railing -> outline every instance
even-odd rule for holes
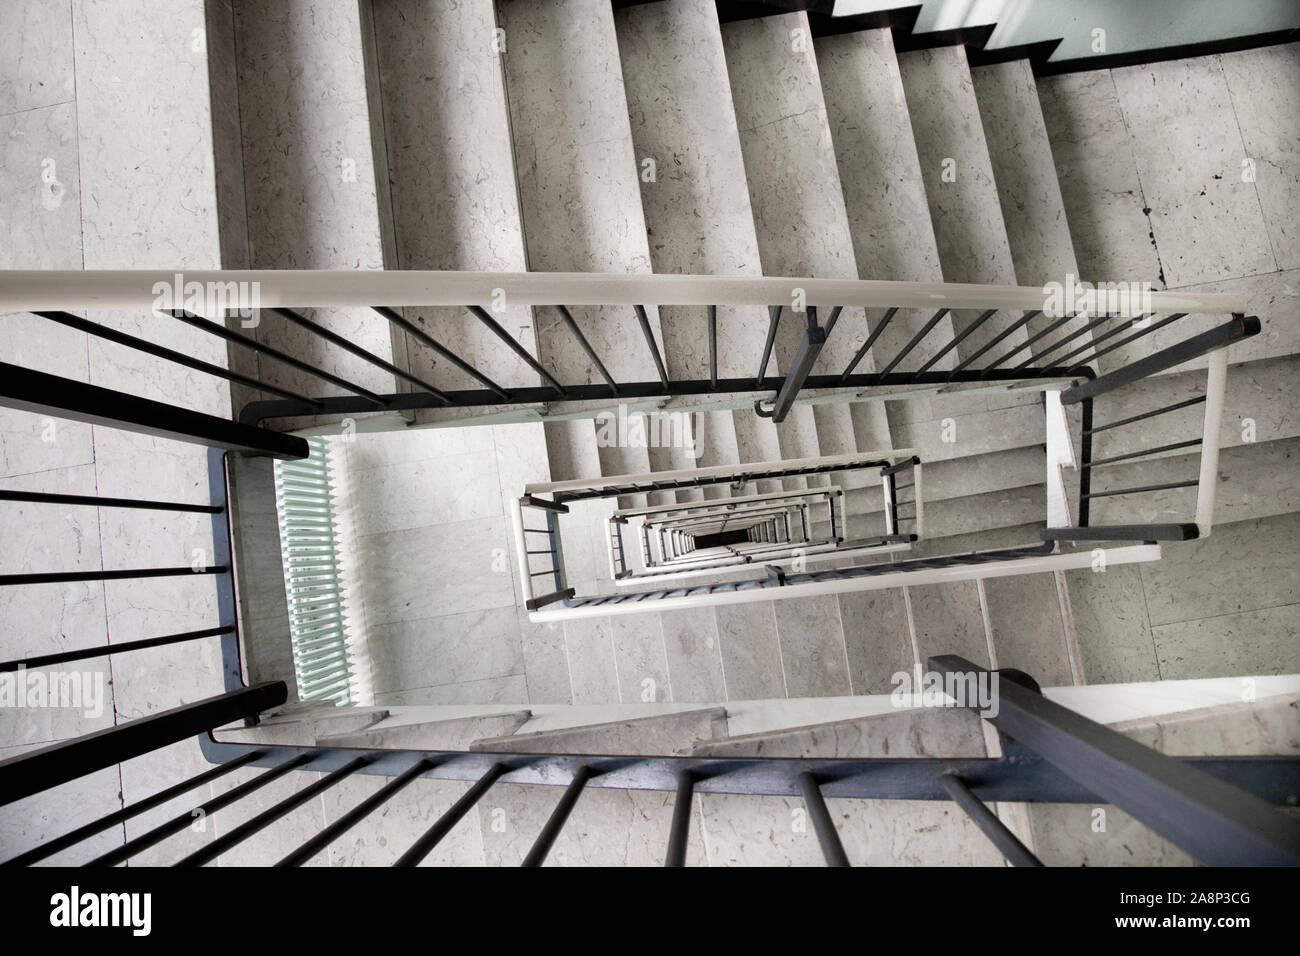
[[[903,575],[909,584],[1087,566],[1087,553],[1051,553],[1058,539],[1158,540],[1192,535],[1187,524],[1097,528],[1088,523],[1089,473],[1108,464],[1090,454],[1093,399],[1199,355],[1210,355],[1195,530],[1206,534],[1212,517],[1227,345],[1260,330],[1235,297],[1153,293],[1150,318],[1128,310],[1091,319],[1048,343],[1076,315],[1062,315],[1019,344],[1012,344],[1043,306],[1039,289],[802,279],[393,272],[372,273],[191,272],[187,283],[257,282],[262,306],[283,320],[405,382],[413,391],[383,395],[225,326],[224,317],[174,309],[167,316],[343,389],[346,396],[313,396],[208,363],[73,315],[70,310],[153,309],[157,284],[171,285],[172,272],[5,272],[0,289],[0,311],[33,311],[52,321],[174,364],[280,397],[248,404],[235,421],[0,362],[0,405],[208,447],[209,500],[195,503],[3,490],[0,501],[209,514],[213,531],[213,562],[199,567],[139,567],[0,575],[0,587],[206,574],[217,586],[219,618],[211,628],[1,663],[0,670],[42,666],[221,636],[226,695],[0,762],[0,801],[6,803],[195,735],[219,766],[11,861],[32,862],[244,765],[271,769],[203,805],[210,813],[299,768],[328,774],[182,862],[209,860],[353,773],[381,773],[396,779],[283,862],[300,863],[420,775],[477,783],[399,862],[416,863],[496,781],[565,784],[566,794],[529,857],[540,863],[585,786],[675,790],[682,808],[692,792],[802,794],[831,863],[845,860],[822,796],[954,799],[1007,848],[1012,845],[974,801],[1110,799],[1207,862],[1296,862],[1296,825],[1267,808],[1297,789],[1295,759],[1245,758],[1170,760],[1005,684],[999,729],[1037,751],[983,761],[801,761],[357,751],[216,743],[209,731],[232,720],[250,719],[285,700],[284,685],[242,686],[224,458],[230,452],[299,460],[309,453],[304,438],[259,427],[266,419],[432,408],[724,394],[758,395],[763,412],[779,419],[798,401],[841,400],[832,389],[875,390],[896,398],[902,390],[1031,385],[1060,391],[1060,404],[1083,407],[1083,478],[1077,525],[1047,529],[1045,545],[775,576],[761,580],[579,599],[564,584],[557,518],[572,500],[692,486],[696,481],[659,475],[647,483],[553,490],[553,502],[525,498],[516,516],[523,541],[523,513],[543,514],[545,527],[526,526],[536,545],[519,549],[533,616],[624,613],[651,595],[712,603],[749,599],[746,590],[762,588],[766,599],[897,584]],[[471,390],[441,390],[294,311],[317,306],[359,306],[428,347],[485,387]],[[407,305],[462,305],[546,384],[500,385],[395,311]],[[502,297],[513,305],[553,307],[602,374],[603,383],[563,383],[488,314]],[[568,310],[583,305],[629,306],[656,369],[655,381],[617,382]],[[709,314],[709,379],[670,379],[647,309],[657,305],[700,306]],[[753,378],[718,377],[716,304],[769,306],[769,328],[761,365]],[[1089,363],[1193,312],[1235,313],[1230,323],[1099,378]],[[816,358],[847,308],[884,309],[841,373],[815,376]],[[905,468],[884,477],[895,534],[910,520],[921,534],[920,467],[905,460],[864,460],[861,466]],[[803,343],[785,376],[767,375],[783,312],[794,293],[806,303]],[[876,373],[855,371],[902,309],[937,309],[901,350],[878,358]],[[980,314],[944,343],[926,343],[930,358],[913,371],[900,367],[957,310]],[[189,825],[188,813],[95,862],[115,862]],[[1112,548],[1111,564],[1158,558],[1158,544]],[[668,837],[670,862],[681,862],[689,815],[682,812]],[[989,341],[949,370],[934,367],[944,356],[981,335]],[[952,659],[930,663],[947,671],[979,669]],[[535,574],[529,560],[541,554],[551,563]],[[909,468],[916,512],[906,513]],[[532,580],[549,581],[552,589],[534,593]],[[1230,778],[1256,797],[1226,785]],[[825,472],[848,470],[842,460]]]
[[[185,272],[184,287],[216,288],[232,300],[237,288],[255,288],[262,309],[402,380],[412,391],[384,396],[314,367],[207,317],[179,309],[168,312],[178,320],[324,380],[351,393],[333,397],[287,395],[277,386],[208,365],[200,370],[277,395],[279,400],[250,403],[240,420],[449,407],[732,393],[775,394],[769,414],[779,422],[806,390],[911,386],[929,388],[1078,378],[1099,357],[1164,327],[1190,313],[1242,313],[1241,299],[1231,295],[1158,292],[1137,296],[1124,291],[1103,298],[1110,311],[1086,322],[1074,310],[1059,316],[1043,311],[1049,304],[1042,288],[769,277],[650,276],[555,273],[380,272],[297,272],[236,270]],[[86,332],[195,368],[194,360],[70,315],[72,309],[154,309],[158,288],[172,288],[178,276],[168,271],[7,272],[0,296],[0,311],[35,311]],[[482,384],[482,389],[444,391],[303,316],[297,309],[328,306],[365,308],[380,322],[418,342]],[[500,384],[396,310],[405,306],[462,306],[544,384]],[[506,305],[554,308],[571,339],[588,355],[602,382],[563,382],[494,319]],[[657,376],[641,382],[618,382],[569,310],[582,305],[624,309],[629,335],[642,339]],[[701,307],[709,317],[707,337],[709,379],[671,379],[648,311],[661,305]],[[768,307],[769,325],[760,363],[753,378],[719,378],[717,305]],[[880,311],[843,372],[812,375],[817,357],[848,308]],[[788,373],[769,376],[783,314],[800,303],[806,325]],[[930,310],[932,316],[892,356],[872,353],[886,330],[901,325],[908,310]],[[948,370],[936,366],[962,344],[987,340],[983,346]],[[944,342],[942,319],[970,313],[977,316]],[[1088,356],[1088,349],[1135,327],[1137,331]],[[538,356],[566,348],[568,342],[538,342]],[[1034,336],[1025,329],[1039,315],[1054,320]],[[879,372],[857,372],[867,354],[874,354]],[[902,369],[910,356],[930,354],[915,370]]]
[[[850,865],[826,798],[953,800],[1013,865],[1038,866],[1042,864],[986,805],[991,802],[1113,803],[1201,861],[1213,865],[1300,865],[1300,823],[1275,809],[1300,787],[1300,757],[1168,757],[1045,698],[1031,679],[1019,672],[989,672],[957,656],[943,656],[928,661],[953,701],[977,709],[988,704],[961,689],[983,681],[998,702],[997,715],[985,717],[1002,733],[1002,756],[985,758],[836,759],[671,757],[365,749],[219,742],[214,730],[233,720],[248,719],[285,701],[283,682],[245,688],[0,762],[0,804],[8,803],[200,734],[200,743],[214,767],[7,860],[5,866],[31,865],[241,768],[264,768],[260,774],[147,830],[83,865],[104,867],[120,863],[188,828],[194,819],[230,807],[295,769],[318,773],[319,778],[176,861],[177,866],[201,866],[238,847],[297,808],[356,774],[379,774],[391,780],[285,855],[278,866],[302,866],[419,778],[465,781],[474,784],[395,860],[394,866],[416,866],[497,784],[530,784],[565,788],[563,796],[537,835],[523,865],[542,864],[584,790],[591,787],[666,791],[677,794],[669,830],[664,834],[665,866],[683,866],[690,835],[690,805],[695,794],[777,795],[802,798],[828,866]]]

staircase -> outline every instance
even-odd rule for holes
[[[614,7],[606,0],[206,4],[215,253],[197,267],[782,276],[1036,287],[1071,276],[1147,280],[1189,292],[1245,296],[1264,331],[1230,350],[1213,535],[1201,543],[1167,545],[1161,562],[914,586],[546,623],[528,619],[517,585],[484,610],[505,659],[449,696],[448,684],[393,688],[353,714],[328,715],[309,704],[218,739],[253,744],[473,751],[822,758],[1001,756],[1001,742],[961,712],[881,710],[895,673],[917,674],[932,655],[957,654],[982,667],[1021,669],[1061,696],[1090,684],[1300,671],[1288,606],[1296,604],[1296,417],[1295,248],[1286,236],[1236,249],[1219,272],[1203,251],[1165,261],[1139,195],[1158,172],[1123,165],[1123,128],[1090,117],[1160,112],[1133,80],[1081,73],[1036,80],[1027,60],[971,67],[963,45],[897,52],[888,28],[816,36],[804,12],[721,23],[713,2],[674,0]],[[503,516],[524,485],[911,448],[924,463],[926,535],[906,554],[876,556],[881,563],[1038,544],[1049,495],[1041,390],[912,388],[856,401],[795,402],[782,422],[755,414],[752,401],[628,398],[630,407],[692,411],[701,459],[679,448],[602,445],[591,401],[504,401],[482,410],[412,401],[406,408],[335,414],[327,406],[267,420],[275,430],[356,435],[345,451],[355,482],[422,482],[421,462],[493,460],[499,486],[438,520],[482,520],[481,562],[516,549]],[[250,330],[232,315],[226,326],[262,347],[237,342],[210,360],[282,390],[315,398],[430,394],[575,382],[741,379],[760,369],[775,325],[767,376],[783,377],[797,364],[802,322],[756,305],[718,305],[716,369],[711,369],[705,309],[664,305],[634,317],[609,305],[533,306],[509,302],[489,320],[450,306],[267,308]],[[873,373],[915,341],[904,367],[953,373],[1010,352],[1006,368],[1096,352],[1092,373],[1112,373],[1224,320],[1197,314],[1112,351],[1111,326],[1004,311],[981,323],[978,311],[844,307],[812,374]],[[263,584],[273,569],[266,461],[247,457],[230,466],[245,678],[295,682],[282,593]],[[950,803],[872,800],[836,817],[853,863],[997,864],[1002,857]],[[702,793],[687,863],[806,863],[819,857],[811,831],[789,828],[800,798]],[[556,844],[551,863],[659,863],[675,806],[670,793],[592,787],[575,806],[576,839]],[[519,863],[556,800],[552,788],[500,785],[427,859],[427,863]],[[316,863],[388,863],[396,824],[423,831],[468,784],[420,778]],[[882,520],[879,486],[848,472],[622,496],[618,508],[843,485],[851,538]],[[1060,837],[1081,809],[996,803],[1001,819],[1047,862],[1076,862],[1079,844]],[[1093,500],[1094,524],[1163,525],[1195,510],[1196,492],[1185,486]],[[1196,470],[1197,450],[1175,449],[1099,469],[1090,492],[1175,484]],[[1209,363],[1199,358],[1140,382],[1129,399],[1134,413],[1195,399]],[[1161,429],[1111,429],[1121,412],[1093,423],[1095,460],[1164,446]],[[266,862],[313,828],[292,815],[221,862]],[[385,781],[365,774],[327,792],[310,812],[328,824]],[[591,591],[614,591],[596,535],[565,545]],[[421,624],[365,609],[372,644],[418,642]],[[1260,96],[1247,148],[1265,158],[1270,120],[1288,101]],[[1218,72],[1239,90],[1260,90],[1265,67],[1225,58]],[[356,541],[380,562],[399,535],[421,536],[390,521]],[[282,800],[312,774],[290,774],[247,799],[254,812]],[[234,382],[224,414],[285,396]],[[1191,404],[1160,419],[1168,433],[1197,432],[1203,409]],[[1139,861],[1188,862],[1178,849],[1148,834]],[[1153,715],[1106,722],[1149,744]],[[1218,571],[1238,607],[1197,584]],[[1233,115],[1211,97],[1211,127],[1228,129]],[[613,501],[580,504],[601,528]],[[1273,48],[1274,67],[1295,61],[1293,46]],[[1199,83],[1214,72],[1196,60],[1184,68]],[[1212,713],[1198,727],[1247,718]],[[1264,552],[1288,556],[1257,574]],[[1118,860],[1109,843],[1087,862]],[[228,776],[232,786],[256,775],[250,766]],[[1290,739],[1260,753],[1295,753]]]

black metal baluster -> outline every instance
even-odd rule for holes
[[[263,751],[251,750],[119,810],[115,811],[59,837],[48,840],[18,856],[4,862],[1,866],[26,866],[48,857],[111,827],[121,824],[182,794],[211,782],[263,756]]]
[[[710,305],[706,307],[706,314],[708,341],[710,377],[710,391],[716,391],[718,386],[717,363],[717,335],[716,306]]]
[[[195,819],[205,818],[247,795],[264,787],[297,768],[306,765],[313,758],[308,754],[298,754],[268,769],[254,778],[245,782],[189,811],[181,813],[167,822],[88,862],[87,867],[113,866],[155,845],[170,836],[192,825]]]
[[[695,780],[695,773],[689,769],[683,769],[678,772],[677,780],[678,784],[670,827],[668,846],[665,862],[666,867],[684,867],[690,827],[690,821]]]
[[[258,390],[269,392],[291,400],[304,402],[315,407],[320,407],[320,402],[297,393],[210,363],[111,328],[94,323],[69,313],[60,311],[40,311],[32,314],[82,332],[176,364]]]
[[[451,404],[450,397],[430,384],[398,367],[291,309],[283,308],[272,308],[272,312],[386,372],[404,380],[433,396],[445,405]]]
[[[1077,313],[1072,312],[1064,316],[1058,318],[1047,327],[1028,338],[1025,342],[1006,353],[993,362],[981,369],[981,377],[985,376],[1023,350],[1027,349],[1040,340],[1076,317]]]
[[[414,337],[423,344],[436,352],[457,368],[474,378],[504,401],[510,401],[510,396],[507,391],[444,346],[415,324],[388,306],[372,306],[373,310]]]
[[[762,382],[766,374],[782,312],[782,305],[769,306],[769,326],[765,342],[761,362],[755,380],[754,389],[762,388]]]
[[[156,637],[97,646],[16,660],[0,661],[0,672],[51,666],[74,661],[119,654],[131,651],[185,642],[235,632],[233,624]]]
[[[341,835],[349,830],[427,770],[435,766],[435,762],[427,758],[420,758],[412,766],[305,843],[275,864],[276,867],[291,867],[300,866],[315,856]]]
[[[816,779],[810,771],[803,771],[798,776],[797,780],[827,865],[837,867],[846,867],[850,865]]]
[[[577,770],[572,780],[548,819],[521,865],[525,867],[540,867],[544,861],[555,840],[565,824],[573,808],[593,773],[591,767],[583,764]]]
[[[864,343],[858,350],[840,377],[840,385],[846,381],[852,372],[865,356],[898,311],[897,308],[892,307],[887,309],[881,318],[870,332]]]
[[[653,359],[659,378],[665,390],[669,390],[669,383],[663,359],[653,334],[644,306],[634,304],[633,308],[642,332]]]
[[[228,328],[221,324],[182,310],[173,310],[168,313],[194,327],[275,359],[280,362],[351,392],[379,407],[384,407],[389,403],[377,394],[331,373],[326,372],[290,355]]]
[[[938,310],[926,324],[912,338],[906,345],[889,363],[879,374],[883,376],[892,371],[938,323],[949,311],[946,307]]]
[[[959,372],[963,370],[1013,333],[1023,327],[1036,316],[1040,314],[1040,310],[1032,310],[1027,312],[1019,319],[1010,325],[972,355],[955,366],[949,376],[949,381]]]
[[[1089,365],[1109,353],[1154,332],[1167,325],[1184,317],[1187,313],[1174,313],[1157,322],[1153,323],[1133,334],[1107,347],[1096,352],[1087,358],[1080,361],[1071,366],[1071,371],[1083,366]]]
[[[595,366],[608,385],[612,395],[617,396],[620,392],[615,382],[566,307],[558,304],[555,308],[568,329],[578,342]]]
[[[176,865],[186,867],[204,865],[273,823],[326,790],[334,786],[371,762],[372,757],[359,756],[237,826],[229,833],[215,839],[198,850],[179,861]]]
[[[474,785],[458,800],[393,864],[397,867],[410,867],[417,866],[451,829],[481,798],[498,778],[509,771],[509,767],[499,762],[492,765]]]
[[[943,789],[989,839],[1004,857],[1015,866],[1042,867],[1042,863],[971,790],[961,778],[954,773],[940,775],[938,782]]]
[[[252,426],[129,394],[0,362],[0,406],[185,442],[288,459],[306,458],[310,454],[307,442],[302,437]]]
[[[465,308],[477,318],[531,368],[541,376],[563,398],[567,392],[552,375],[517,341],[481,307],[472,305]]]
[[[964,329],[953,337],[942,349],[937,352],[916,371],[918,375],[927,371],[945,355],[959,344],[994,315],[999,311],[993,308],[982,313]]]

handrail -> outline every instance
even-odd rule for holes
[[[1041,310],[1046,299],[1044,287],[791,277],[722,276],[668,274],[650,275],[544,272],[472,272],[416,270],[10,270],[0,271],[0,311],[115,309],[152,309],[159,296],[154,287],[197,284],[256,283],[260,308],[412,306],[475,306],[488,309],[503,301],[522,306],[597,305],[709,306],[715,304],[767,306],[791,301],[794,289],[802,290],[806,305],[878,308]],[[1246,311],[1246,302],[1239,294],[1153,291],[1141,297],[1153,311],[1226,314]],[[1117,294],[1122,310],[1128,310],[1128,291]]]

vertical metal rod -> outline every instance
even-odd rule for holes
[[[948,308],[941,308],[932,317],[912,338],[906,345],[879,374],[883,376],[893,370],[938,323],[949,311]]]
[[[85,866],[113,866],[156,844],[191,825],[196,818],[205,818],[246,795],[262,788],[312,759],[311,754],[298,754],[193,809],[177,815],[167,822],[88,862]]]
[[[290,309],[277,307],[270,310],[272,312],[392,375],[402,379],[432,395],[444,404],[451,404],[451,398],[437,388],[363,348],[343,336],[339,335],[302,315]]]
[[[678,772],[678,784],[671,823],[669,839],[665,863],[666,867],[684,867],[689,833],[695,775],[691,769],[684,769]]]
[[[980,370],[982,377],[992,371],[1018,353],[1030,347],[1039,340],[1055,331],[1067,322],[1076,317],[1077,313],[1071,312],[1066,315],[1058,318],[1047,327],[1028,338],[1025,342],[1006,353]]]
[[[665,390],[669,387],[668,379],[663,359],[653,334],[644,306],[634,305],[634,310],[643,334],[652,356],[659,378]]]
[[[717,363],[717,335],[716,306],[710,304],[706,309],[708,336],[710,383],[710,389],[716,391],[718,386]]]
[[[498,778],[510,770],[506,764],[498,762],[492,765],[476,783],[439,818],[428,831],[417,840],[393,865],[400,867],[412,867],[418,865],[433,848],[451,829],[481,798]]]
[[[358,756],[337,769],[275,804],[236,827],[229,833],[212,841],[197,851],[183,858],[175,865],[186,867],[201,866],[275,822],[290,812],[341,781],[371,762],[370,756]]]
[[[562,398],[566,394],[564,389],[555,378],[504,329],[485,310],[478,306],[466,306],[467,310],[477,318],[531,368],[536,372],[553,387]]]
[[[435,765],[429,758],[420,758],[414,765],[373,794],[301,846],[274,865],[278,867],[293,867],[302,865],[388,800],[425,771]]]
[[[1071,370],[1094,363],[1107,354],[1133,342],[1140,338],[1150,334],[1165,326],[1186,316],[1187,313],[1174,313],[1159,321],[1151,324],[1135,333],[1105,348],[1099,350],[1092,355],[1075,363],[1071,366]]]
[[[280,362],[347,390],[379,407],[384,407],[388,403],[377,394],[339,377],[326,372],[288,354],[264,344],[255,339],[230,329],[221,324],[183,310],[171,310],[171,315],[191,326],[275,359]]]
[[[1013,333],[1028,323],[1031,319],[1040,314],[1040,310],[1032,310],[1027,312],[1020,318],[1006,328],[968,358],[956,365],[950,374],[949,381],[958,372],[964,369]]]
[[[25,669],[50,666],[75,661],[184,642],[230,633],[235,630],[234,624],[133,641],[103,645],[17,660],[0,661],[0,673]]]
[[[110,827],[131,819],[148,810],[161,805],[182,794],[219,778],[263,756],[263,751],[251,750],[211,769],[198,774],[153,795],[100,818],[59,837],[44,842],[24,853],[4,862],[1,866],[26,866],[50,856]]]
[[[880,320],[871,331],[867,339],[857,352],[841,376],[840,380],[841,384],[845,381],[867,353],[898,311],[897,307],[891,307],[885,312]]]
[[[84,319],[78,316],[62,311],[40,311],[33,314],[76,330],[173,363],[254,389],[263,391],[320,408],[321,402],[300,394],[242,374],[227,368],[203,361],[192,356]]]
[[[287,459],[299,459],[308,457],[308,444],[302,437],[251,426],[219,417],[62,377],[0,362],[0,406],[184,442]]]
[[[928,370],[945,355],[959,344],[973,332],[999,311],[994,309],[983,312],[964,329],[953,337],[944,347],[937,352],[918,369],[918,374]]]
[[[579,767],[572,780],[546,822],[521,865],[525,867],[537,867],[541,866],[592,774],[591,768],[586,765]]]
[[[772,351],[782,312],[782,306],[777,305],[769,307],[769,326],[760,364],[755,380],[755,389],[761,388]]]
[[[780,389],[770,414],[763,416],[771,418],[774,423],[782,423],[803,387],[826,341],[826,331],[818,326],[816,306],[808,306],[806,311],[807,326],[794,359]]]
[[[560,315],[562,320],[583,349],[611,390],[611,394],[617,396],[619,392],[617,385],[572,316],[567,307],[560,305],[553,306]]]
[[[1013,866],[1042,867],[1042,863],[970,789],[956,773],[944,773],[938,779],[939,784]]]
[[[828,866],[846,867],[850,865],[818,784],[812,773],[807,770],[798,774],[798,782],[802,793],[826,862]]]
[[[457,368],[474,378],[504,401],[509,401],[510,396],[505,390],[432,337],[392,308],[385,306],[372,306],[373,310],[414,337],[423,344],[435,351]]]

